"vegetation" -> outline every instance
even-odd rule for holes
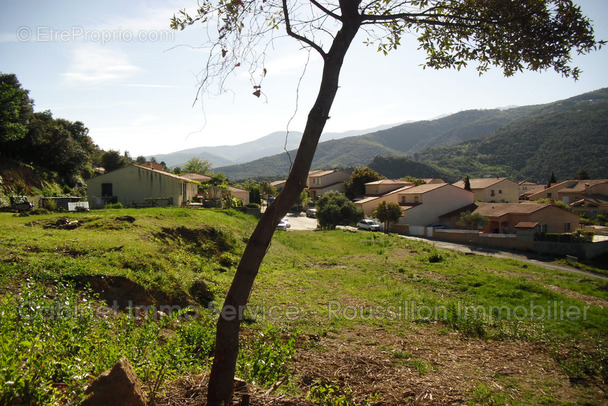
[[[608,166],[608,146],[605,135],[605,129],[608,125],[608,89],[603,89],[566,100],[541,106],[534,114],[489,133],[485,136],[448,147],[433,148],[416,154],[416,159],[424,163],[436,165],[452,172],[462,179],[466,175],[481,177],[488,174],[496,176],[506,176],[514,180],[534,180],[541,184],[545,184],[547,174],[552,173],[554,178],[565,179],[571,178],[578,169],[585,169],[588,175],[594,173],[603,174]],[[562,159],[564,151],[583,157],[580,168],[572,167],[572,162]]]
[[[361,197],[365,195],[366,191],[365,184],[369,182],[373,182],[384,178],[377,173],[373,170],[367,167],[358,167],[353,170],[349,179],[345,183],[345,193],[348,198],[352,200],[357,197]]]
[[[574,398],[588,404],[603,404],[606,385],[608,315],[606,282],[597,278],[554,271],[516,261],[444,251],[428,244],[391,235],[336,230],[282,233],[274,237],[247,310],[237,375],[268,390],[281,381],[278,391],[311,399],[318,404],[389,404],[395,396],[412,391],[412,400],[428,386],[428,380],[445,382],[433,391],[436,398],[450,394],[470,404],[503,398],[516,405],[563,404]],[[111,210],[69,214],[80,226],[70,230],[53,226],[59,218],[57,213],[14,218],[10,213],[0,213],[0,333],[4,339],[0,351],[0,403],[79,404],[90,381],[122,356],[128,357],[152,397],[152,388],[160,381],[155,397],[160,400],[184,376],[208,372],[215,343],[215,322],[224,293],[234,275],[236,262],[257,220],[234,211],[154,208]],[[555,304],[578,310],[587,306],[587,317],[557,318],[539,314]],[[381,316],[383,309],[416,303],[418,309],[440,309],[436,316],[423,311]],[[534,303],[537,318],[505,317],[507,309],[528,309]],[[295,318],[278,311],[290,305],[301,312]],[[503,318],[486,310],[492,306],[502,306]],[[114,297],[102,291],[102,280],[112,287]],[[476,379],[462,381],[463,373]]]
[[[188,160],[180,169],[180,173],[196,173],[204,175],[208,174],[212,165],[209,161],[203,160],[195,157]]]
[[[473,230],[477,230],[481,229],[489,223],[489,218],[485,217],[479,213],[471,213],[470,211],[466,211],[461,213],[459,219],[456,224],[457,227],[464,229]]]
[[[363,211],[354,205],[343,193],[336,191],[328,191],[319,198],[316,203],[317,213],[315,214],[322,229],[333,229],[338,225],[354,225],[364,217]]]
[[[385,232],[389,232],[390,228],[390,224],[398,222],[403,214],[401,207],[396,203],[392,202],[382,201],[374,210],[372,214],[373,217],[384,223],[384,228]]]

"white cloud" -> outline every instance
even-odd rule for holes
[[[62,74],[66,82],[76,84],[101,85],[116,82],[130,77],[142,69],[130,63],[126,54],[120,51],[111,50],[106,47],[87,45],[74,50],[71,63],[68,72]]]

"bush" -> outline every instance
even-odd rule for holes
[[[338,225],[354,225],[364,217],[363,211],[355,206],[344,194],[336,191],[330,191],[321,196],[317,203],[317,218],[321,227],[324,229],[333,229]]]
[[[51,199],[41,199],[39,204],[40,208],[50,211],[56,211],[57,209],[57,204],[55,200]]]
[[[122,209],[123,207],[122,203],[118,202],[116,203],[107,204],[103,207],[106,209]]]

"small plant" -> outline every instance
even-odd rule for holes
[[[237,362],[237,368],[240,372],[240,376],[244,379],[257,385],[264,386],[271,385],[279,381],[288,375],[287,362],[295,353],[295,343],[296,335],[283,336],[274,326],[268,326],[266,329],[256,335],[254,339],[244,343],[239,353],[239,359]]]
[[[368,406],[374,404],[378,396],[377,394],[359,401],[360,400],[355,401],[352,391],[349,387],[341,387],[336,383],[330,381],[316,380],[311,386],[307,396],[310,400],[319,405],[326,406],[355,406],[353,405]]]
[[[107,204],[103,207],[106,209],[122,209],[123,207],[122,203],[118,202],[116,203]]]

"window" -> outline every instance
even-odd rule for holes
[[[565,231],[570,231],[571,229],[571,223],[565,223],[564,226]]]
[[[495,190],[491,190],[491,195],[492,197],[495,196]]]
[[[401,196],[401,201],[402,203],[406,203],[406,197],[405,196]]]
[[[419,196],[414,196],[414,203],[418,203],[419,201]]]
[[[502,194],[502,190],[499,190],[498,193],[501,194]]]
[[[547,195],[548,198],[551,198],[552,197],[552,193],[550,192],[548,192]]]

